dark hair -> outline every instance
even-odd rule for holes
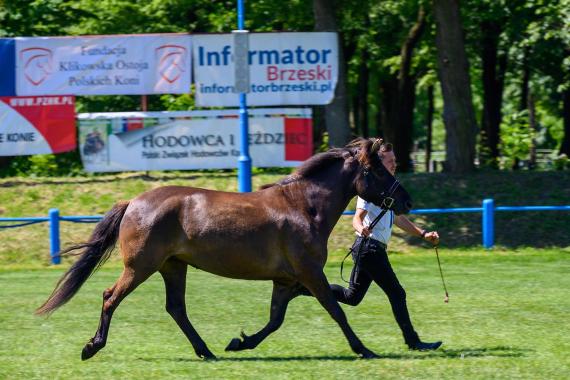
[[[381,157],[384,152],[392,152],[393,150],[393,145],[390,143],[382,143],[381,147],[380,145],[379,154]]]

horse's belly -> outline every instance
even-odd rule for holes
[[[260,259],[259,255],[243,253],[213,252],[202,252],[200,253],[193,253],[177,255],[175,256],[190,265],[197,268],[220,276],[239,279],[260,280],[270,280],[278,278],[289,277],[286,265],[278,262],[280,260]]]

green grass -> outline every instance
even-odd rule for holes
[[[375,378],[394,379],[417,378],[456,379],[566,379],[570,373],[570,348],[567,325],[570,303],[568,296],[570,265],[568,249],[507,251],[451,250],[442,249],[440,253],[451,299],[449,304],[443,304],[443,294],[433,251],[391,255],[391,260],[407,292],[412,319],[425,340],[443,339],[443,349],[429,353],[410,352],[405,347],[384,295],[374,285],[358,308],[343,306],[352,327],[367,346],[383,357],[377,360],[366,361],[355,358],[338,327],[313,298],[299,297],[291,302],[284,325],[253,351],[227,353],[223,351],[227,343],[243,329],[247,333],[253,333],[267,322],[271,286],[269,282],[240,281],[222,278],[189,268],[187,302],[191,321],[220,360],[206,363],[196,358],[189,343],[164,310],[164,289],[160,276],[154,275],[125,300],[115,313],[107,346],[89,361],[81,362],[80,353],[83,346],[96,330],[99,318],[102,291],[114,282],[121,268],[116,262],[108,264],[91,278],[72,301],[47,319],[33,316],[33,311],[50,293],[63,268],[43,268],[32,270],[0,269],[0,379],[86,379],[269,378]],[[327,274],[331,282],[339,282],[338,263],[327,265]]]

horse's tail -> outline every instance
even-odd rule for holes
[[[94,271],[98,269],[109,257],[118,239],[120,224],[129,203],[129,201],[117,203],[96,226],[90,238],[87,242],[78,244],[64,250],[59,253],[60,255],[67,254],[73,251],[82,250],[71,255],[82,255],[60,279],[52,293],[42,306],[37,309],[35,313],[39,315],[50,313],[70,300],[77,292]]]

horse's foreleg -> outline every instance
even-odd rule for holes
[[[226,349],[226,351],[238,351],[246,349],[252,349],[256,347],[269,335],[278,329],[283,323],[289,301],[295,297],[298,294],[296,286],[284,285],[278,283],[274,281],[269,322],[258,332],[250,336],[245,335],[242,331],[241,338],[232,339]]]
[[[190,322],[187,315],[185,301],[186,278],[187,266],[188,265],[175,259],[170,259],[161,267],[160,272],[165,282],[166,294],[166,309],[184,333],[191,343],[197,356],[206,359],[215,359],[215,355],[209,350],[206,344],[199,335]]]
[[[114,312],[122,300],[150,275],[143,275],[136,273],[132,270],[125,268],[118,280],[111,288],[105,290],[103,294],[103,303],[99,325],[98,329],[94,337],[83,348],[81,356],[82,360],[87,360],[93,356],[105,346],[112,316]]]
[[[378,355],[366,348],[350,327],[347,320],[345,313],[339,305],[331,289],[327,279],[321,268],[314,268],[311,270],[304,272],[299,280],[305,285],[338,324],[341,328],[348,341],[350,346],[354,352],[363,358],[378,358]]]

